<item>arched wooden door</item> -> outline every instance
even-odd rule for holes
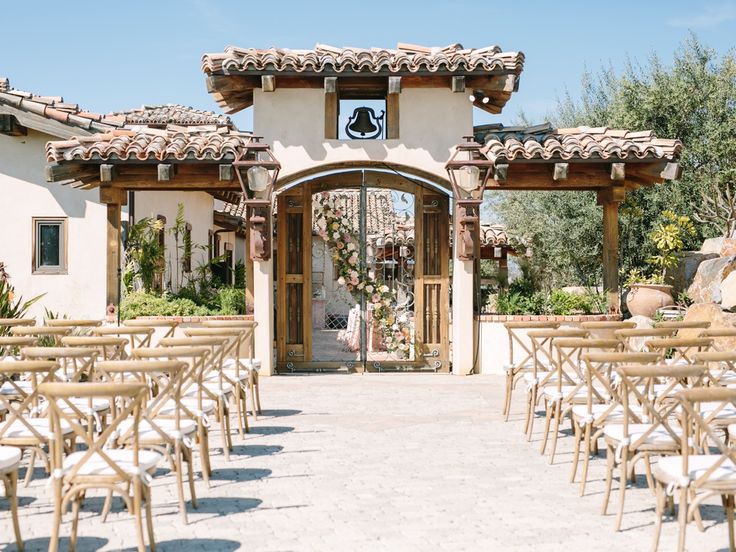
[[[332,178],[328,181],[315,180],[283,192],[277,197],[276,312],[277,363],[278,371],[344,369],[360,371],[425,370],[446,372],[450,370],[449,331],[449,211],[447,194],[408,181],[399,187],[386,188],[368,185],[363,181],[360,186],[342,186]]]

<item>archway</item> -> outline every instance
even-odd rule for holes
[[[276,333],[277,371],[343,369],[360,371],[409,370],[450,371],[449,201],[444,181],[433,175],[431,179],[381,164],[370,166],[323,167],[279,183],[276,205]]]

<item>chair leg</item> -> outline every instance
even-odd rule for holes
[[[108,516],[111,510],[112,503],[113,497],[113,491],[109,489],[106,495],[105,500],[101,514],[102,523],[105,523]]]
[[[180,513],[182,521],[185,525],[188,524],[183,484],[183,478],[182,443],[180,439],[175,441],[174,451],[172,458],[174,465],[174,469],[176,476],[176,480]]]
[[[145,487],[143,490],[145,497],[145,501],[146,519],[150,552],[156,552],[156,544],[154,535],[154,531],[152,517],[151,491],[150,487]]]
[[[258,420],[256,416],[262,414],[262,410],[260,396],[260,389],[259,376],[257,371],[253,371],[253,379],[251,387],[254,388],[255,394],[255,401],[254,408],[256,409],[254,413],[254,419]]]
[[[726,500],[726,508],[725,506],[727,520],[729,541],[729,550],[732,552],[736,549],[736,540],[734,534],[734,495],[727,495]]]
[[[583,465],[580,484],[580,496],[584,496],[587,482],[588,470],[590,461],[591,449],[591,432],[592,428],[591,424],[586,424],[583,440],[584,447],[583,454]]]
[[[229,420],[227,411],[225,407],[225,399],[221,396],[218,400],[218,412],[221,434],[222,449],[226,461],[230,461],[230,446],[228,445],[229,435]]]
[[[581,440],[583,432],[579,424],[572,417],[572,423],[574,431],[574,447],[573,458],[571,468],[571,472],[569,480],[570,483],[574,483],[579,461]]]
[[[620,532],[624,510],[626,489],[628,482],[628,464],[627,466],[628,458],[628,447],[623,447],[620,465],[619,486],[619,498],[618,511],[615,524],[615,530]]]
[[[692,512],[692,516],[695,521],[697,527],[700,532],[705,532],[705,526],[704,526],[700,510],[700,506],[696,506]],[[696,498],[696,494],[695,489],[691,487],[690,490],[690,498],[693,502]],[[728,513],[728,509],[726,507],[726,513]]]
[[[243,422],[245,433],[249,433],[248,411],[247,404],[247,387],[241,387],[242,393],[241,392],[242,410]],[[253,409],[255,417],[255,410],[256,408],[254,403]],[[253,397],[251,393],[251,399],[253,402]],[[241,437],[244,439],[244,436]]]
[[[11,510],[11,514],[17,549],[21,552],[24,550],[24,544],[21,536],[18,515],[18,502],[17,498],[18,482],[18,471],[15,469],[4,476],[3,478],[5,485],[6,495],[9,501]]]
[[[35,449],[31,449],[28,464],[27,471],[24,480],[24,487],[27,488],[32,478],[35,466],[36,457],[37,453]]]
[[[647,454],[644,458],[645,469],[645,473],[648,487],[653,494],[655,489],[652,471],[651,468],[651,456]]]
[[[513,378],[513,370],[509,369],[506,374],[505,391],[502,413],[504,417],[505,421],[508,421],[510,412],[511,395],[512,389],[511,389]]]
[[[562,406],[560,400],[555,401],[554,408],[554,417],[555,421],[554,430],[552,434],[552,439],[551,450],[549,460],[549,464],[552,464],[554,461],[560,428],[561,424],[562,412]]]
[[[77,536],[79,520],[80,504],[80,496],[78,495],[73,498],[72,503],[72,523],[70,539],[69,550],[76,550],[77,542]]]
[[[529,413],[529,422],[527,436],[527,441],[531,441],[531,437],[532,438],[536,412],[535,411],[538,399],[538,387],[535,385],[532,389],[530,396]]]
[[[529,389],[526,395],[526,411],[524,425],[524,435],[528,435],[529,432],[530,420],[532,409],[531,403],[532,391],[533,390]]]
[[[652,545],[651,552],[657,552],[661,531],[665,508],[666,496],[662,485],[658,480],[655,484],[656,505],[655,508],[656,521],[655,519],[654,537]]]
[[[540,454],[544,454],[546,449],[551,423],[551,419],[553,415],[554,411],[554,404],[549,404],[545,399],[545,425],[543,439],[540,449]]]
[[[232,402],[234,403],[236,414],[238,429],[238,434],[241,440],[245,439],[244,438],[244,431],[243,418],[244,414],[242,410],[243,408],[243,401],[240,399],[245,391],[240,384],[236,384],[234,389]]]
[[[611,493],[614,465],[614,448],[607,444],[607,451],[606,455],[607,461],[606,486],[601,511],[601,515],[606,515]]]
[[[49,543],[49,552],[57,552],[59,545],[59,537],[62,512],[62,504],[61,481],[58,480],[54,480],[54,514],[51,531],[51,537]]]
[[[142,505],[142,483],[140,479],[136,479],[133,483],[134,492],[133,495],[133,513],[138,543],[138,548],[139,552],[145,552],[145,543],[143,531],[143,525],[141,505]]]
[[[685,550],[686,529],[687,523],[688,497],[688,488],[683,486],[680,490],[680,499],[678,515],[679,526],[678,543],[678,552],[684,552]]]
[[[189,446],[183,447],[182,451],[185,456],[184,460],[185,460],[187,464],[188,476],[188,481],[190,494],[190,498],[193,508],[197,509],[197,500],[196,496],[194,483],[193,464],[193,451]]]

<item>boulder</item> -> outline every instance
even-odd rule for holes
[[[719,252],[719,256],[723,257],[736,255],[736,238],[723,238],[722,246]]]
[[[692,283],[688,289],[688,294],[693,301],[699,303],[720,303],[722,298],[721,285],[722,281],[732,272],[736,269],[736,256],[730,256],[728,257],[721,257],[704,261],[699,265],[695,276]]]
[[[681,256],[676,267],[667,271],[666,283],[673,285],[673,295],[675,296],[681,292],[687,290],[694,278],[701,263],[711,259],[718,258],[718,253],[703,253],[699,251],[684,251]]]
[[[711,238],[704,240],[699,253],[708,254],[713,254],[720,255],[720,252],[723,247],[724,239],[723,237]]]
[[[724,309],[731,309],[736,306],[736,270],[727,275],[725,279],[721,283],[721,307]]]
[[[645,316],[636,315],[627,320],[627,321],[636,323],[636,328],[652,328],[654,324],[652,319]],[[646,350],[645,346],[645,342],[651,338],[649,337],[644,336],[640,337],[630,338],[629,345],[634,351],[642,351]]]
[[[733,327],[736,320],[736,313],[724,312],[720,306],[710,303],[696,303],[690,306],[684,318],[685,321],[709,321],[711,324],[710,328],[729,328]],[[714,339],[714,346],[721,350],[732,350],[736,349],[736,337],[720,337]],[[697,337],[702,330],[696,328],[694,329],[682,329],[677,332],[678,337],[689,338]]]

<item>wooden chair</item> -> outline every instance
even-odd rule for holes
[[[680,424],[683,429],[680,436],[680,454],[660,459],[653,473],[656,484],[656,520],[653,550],[657,551],[667,497],[679,495],[679,520],[678,551],[684,552],[687,522],[694,518],[702,529],[698,506],[705,500],[714,496],[720,496],[726,512],[729,543],[729,550],[736,551],[736,539],[734,533],[734,498],[736,494],[736,444],[727,441],[701,412],[703,404],[718,404],[720,409],[736,410],[736,388],[709,388],[683,390],[676,395],[680,409]],[[694,443],[708,443],[704,450],[695,450]]]
[[[679,454],[681,433],[674,418],[678,405],[676,400],[660,401],[660,397],[671,397],[675,391],[702,386],[707,375],[707,368],[702,365],[659,365],[628,365],[615,368],[620,380],[616,402],[623,407],[623,422],[604,423],[603,435],[607,448],[606,488],[602,506],[602,514],[606,514],[612,487],[613,474],[617,464],[619,468],[619,501],[614,530],[620,530],[624,511],[625,494],[628,481],[633,477],[636,462],[643,461],[650,489],[654,486],[651,471],[650,457]],[[659,390],[659,394],[654,394],[655,382],[665,381],[664,387]]]
[[[532,321],[521,321],[517,322],[508,322],[504,323],[508,338],[509,362],[503,366],[506,376],[505,395],[502,413],[508,422],[512,401],[512,393],[518,383],[523,378],[523,373],[533,371],[534,363],[534,354],[532,350],[532,345],[528,337],[524,337],[525,332],[531,330],[556,329],[560,326],[560,322]]]
[[[128,341],[125,337],[103,336],[66,336],[61,339],[62,346],[71,347],[91,348],[97,350],[98,359],[106,361],[115,360],[124,360],[127,356],[125,348]]]
[[[226,460],[230,459],[229,455],[232,445],[229,404],[235,396],[238,383],[227,378],[223,371],[222,365],[225,349],[229,340],[227,337],[202,337],[162,338],[159,343],[160,347],[207,347],[210,353],[202,365],[201,383],[195,384],[190,381],[182,392],[184,397],[200,397],[214,402],[218,405],[216,418],[220,426],[220,432],[223,453]]]
[[[656,338],[670,338],[674,336],[676,329],[668,328],[655,328],[638,328],[622,329],[614,331],[614,335],[623,343],[625,351],[632,352],[646,352],[646,341]]]
[[[54,435],[61,435],[64,427],[69,426],[86,449],[77,451],[65,456],[58,439],[51,439],[51,461],[52,469],[51,482],[54,494],[54,514],[49,551],[58,551],[60,527],[63,513],[71,502],[73,519],[70,540],[70,549],[76,549],[78,523],[81,503],[87,490],[93,488],[105,489],[122,497],[128,509],[134,515],[139,551],[145,552],[142,506],[144,502],[149,545],[155,551],[155,543],[151,510],[151,476],[163,457],[158,452],[141,449],[139,445],[139,423],[149,386],[139,383],[43,383],[38,390],[48,399],[52,431]],[[77,397],[92,399],[102,399],[120,405],[107,428],[100,435],[90,434],[62,405],[72,407],[71,399]],[[109,448],[108,443],[114,440],[123,423],[129,423],[131,435],[127,448]]]
[[[709,380],[711,385],[724,387],[736,384],[736,351],[709,350],[709,351],[693,353],[691,357],[694,362],[698,364],[705,364],[709,369]]]
[[[163,337],[167,338],[171,337],[175,337],[175,332],[180,323],[175,319],[131,319],[123,321],[123,325],[127,327],[135,327],[154,328],[158,327],[167,328],[166,332]]]
[[[736,327],[710,327],[701,331],[698,337],[711,338],[714,340],[711,350],[722,351],[728,351],[730,347],[726,344],[719,342],[719,338],[731,338],[736,337]]]
[[[694,362],[691,357],[694,353],[708,351],[713,343],[713,339],[709,338],[688,338],[675,337],[671,338],[657,338],[646,341],[645,345],[649,351],[660,353],[665,359],[664,363],[671,364],[693,364]]]
[[[31,347],[36,346],[38,341],[36,337],[28,336],[0,336],[0,360],[4,360],[10,358],[18,358],[20,351],[23,347]]]
[[[14,531],[17,549],[22,552],[24,549],[24,544],[21,535],[18,514],[17,488],[18,473],[22,452],[20,448],[8,446],[0,446],[0,480],[4,483],[5,495],[10,504],[12,522]]]
[[[129,340],[129,345],[131,350],[143,347],[150,347],[152,337],[155,331],[154,327],[146,326],[142,327],[138,326],[133,327],[123,326],[99,326],[91,329],[91,334],[98,336],[111,336],[124,337]]]
[[[573,404],[572,411],[573,426],[575,431],[576,444],[570,481],[573,483],[576,475],[581,444],[583,455],[583,465],[580,486],[580,496],[584,496],[586,485],[591,452],[597,455],[598,441],[602,436],[605,423],[623,422],[623,408],[613,400],[616,395],[615,367],[627,364],[655,364],[662,360],[658,353],[614,352],[595,352],[582,353],[581,358],[584,371],[586,390],[586,404]]]
[[[183,522],[187,524],[187,517],[184,493],[184,472],[183,463],[187,463],[187,477],[192,507],[196,509],[197,505],[194,483],[192,453],[193,443],[197,435],[197,427],[196,416],[181,401],[181,388],[187,364],[179,361],[107,361],[98,363],[97,370],[103,380],[112,383],[126,383],[133,381],[146,384],[149,388],[157,390],[155,396],[148,397],[144,405],[139,426],[139,444],[141,448],[153,450],[160,453],[167,459],[176,478],[180,513]],[[132,437],[132,424],[129,420],[121,424],[118,442],[124,446],[129,445]],[[109,503],[105,511],[109,511]]]
[[[575,328],[559,328],[555,329],[532,330],[528,331],[527,335],[531,342],[534,362],[532,371],[523,373],[522,377],[527,386],[527,410],[524,430],[527,436],[527,441],[530,441],[533,431],[535,410],[540,398],[539,391],[547,387],[555,384],[556,370],[554,369],[555,363],[552,345],[553,338],[583,338],[588,335],[588,331]],[[545,417],[547,405],[545,402]]]
[[[5,336],[9,334],[12,327],[19,326],[33,326],[36,324],[36,320],[32,318],[0,318],[0,336]]]
[[[35,465],[36,456],[40,456],[44,462],[47,472],[50,468],[45,449],[49,442],[50,430],[48,418],[44,417],[44,405],[38,392],[38,387],[41,383],[55,380],[58,367],[57,362],[20,360],[20,361],[0,361],[0,380],[3,390],[0,394],[0,405],[6,414],[5,420],[0,425],[0,445],[16,447],[23,451],[29,450],[30,454],[24,485],[28,485],[32,477]],[[68,442],[70,448],[73,441],[73,435],[70,427],[65,426],[60,434]],[[15,379],[19,376],[31,384],[23,386],[21,381]]]
[[[206,347],[195,347],[172,346],[168,347],[142,348],[132,350],[133,359],[153,361],[181,361],[186,363],[188,368],[182,373],[181,396],[180,404],[170,401],[162,406],[161,415],[171,415],[182,406],[186,408],[187,414],[192,416],[197,422],[197,438],[199,449],[202,477],[205,482],[209,487],[212,470],[209,454],[209,417],[216,415],[217,407],[217,402],[203,397],[202,386],[202,379],[206,362],[211,350]]]
[[[581,365],[580,357],[584,352],[599,351],[615,352],[621,347],[620,342],[615,339],[564,338],[554,338],[552,344],[555,355],[555,384],[544,387],[543,397],[546,407],[546,414],[544,436],[541,447],[540,453],[544,453],[550,432],[552,419],[555,425],[552,431],[552,439],[549,463],[553,463],[562,419],[572,412],[573,404],[584,404],[587,400],[587,393],[585,379]]]
[[[10,335],[28,337],[34,337],[38,339],[40,345],[60,346],[62,337],[70,334],[73,328],[65,326],[61,327],[35,326],[15,326],[10,328]]]

